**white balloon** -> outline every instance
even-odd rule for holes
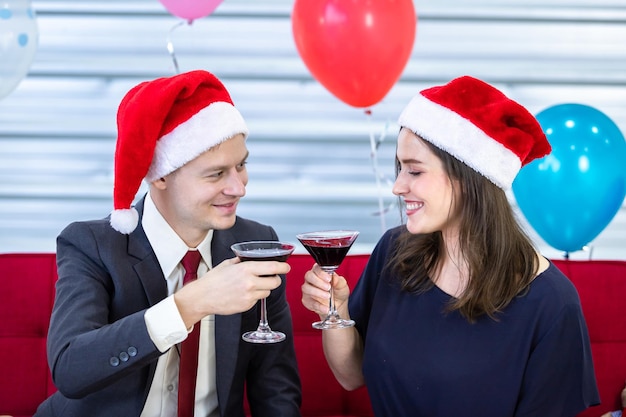
[[[36,52],[38,44],[38,28],[35,14],[31,6],[30,0],[0,0],[0,99],[10,94],[19,84],[28,73]]]

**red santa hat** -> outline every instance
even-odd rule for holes
[[[521,167],[533,160],[547,155],[552,149],[540,125],[533,115],[522,106],[509,98],[492,86],[480,80],[467,76],[454,79],[445,85],[433,87],[422,91],[414,97],[400,115],[398,123],[439,148],[454,156],[504,190],[509,189]]]
[[[238,134],[242,134],[247,138],[248,130],[241,114],[235,107],[227,90],[219,79],[207,71],[198,70],[141,83],[130,90],[121,101],[117,114],[118,136],[115,154],[115,170],[113,200],[114,206],[110,219],[111,227],[124,234],[132,233],[138,223],[138,213],[131,206],[143,179],[151,182],[167,175],[216,145]]]

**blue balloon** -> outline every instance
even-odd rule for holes
[[[592,107],[580,104],[560,104],[541,111],[536,116],[552,147],[552,152],[545,157],[532,162],[521,169],[512,186],[515,198],[523,215],[539,235],[552,247],[567,252],[579,251],[605,229],[620,208],[626,195],[626,141],[616,124],[607,115]]]
[[[35,14],[32,9],[30,0],[6,0],[0,2],[0,99],[10,94],[26,76],[34,59],[38,45],[38,28]]]

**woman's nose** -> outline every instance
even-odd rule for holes
[[[396,178],[396,179],[393,185],[392,190],[393,194],[399,196],[404,194],[407,192],[407,188],[406,183],[403,179],[402,173],[400,173]]]

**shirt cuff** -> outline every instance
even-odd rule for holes
[[[181,342],[187,338],[188,332],[177,307],[174,300],[174,296],[172,295],[146,310],[144,317],[149,335],[156,347],[162,352],[166,351],[176,344]]]

